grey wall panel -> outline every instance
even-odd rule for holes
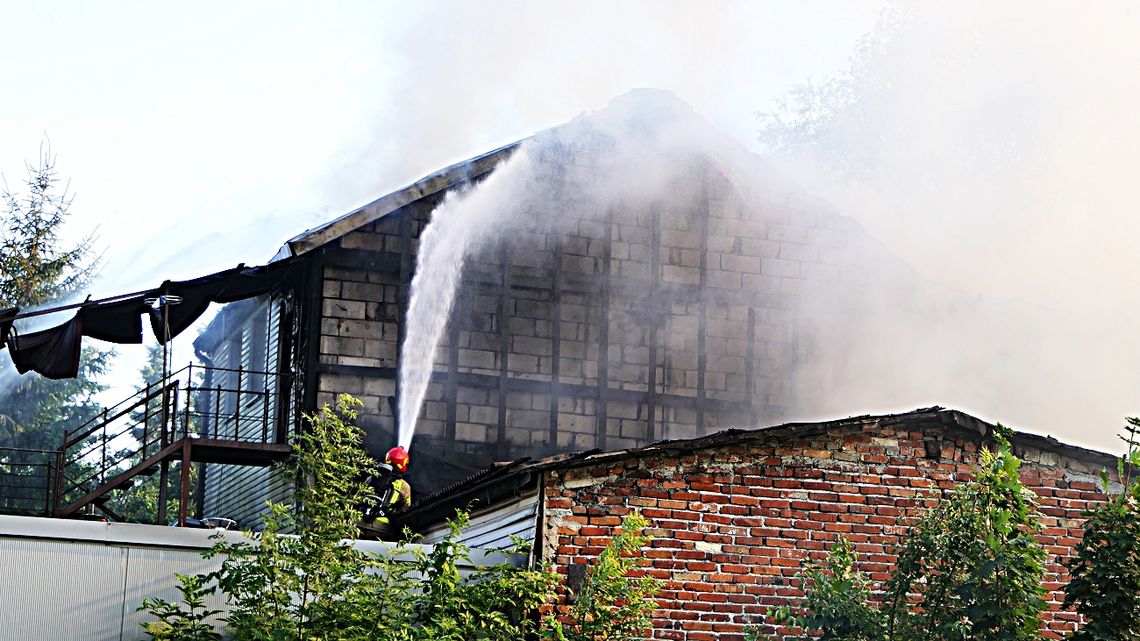
[[[122,625],[122,592],[128,553],[126,548],[89,543],[72,543],[56,540],[0,539],[0,638],[27,641],[119,641]]]
[[[156,597],[178,602],[180,598],[174,578],[175,573],[194,574],[212,571],[220,567],[220,559],[204,560],[197,550],[176,550],[156,548],[131,548],[129,554],[123,592],[123,641],[144,640],[148,638],[141,627],[142,622],[154,619],[145,613],[136,611],[144,599]],[[225,610],[224,596],[215,595],[206,601],[209,609]]]
[[[533,541],[538,511],[538,493],[528,493],[510,502],[485,511],[472,513],[469,524],[463,531],[460,537],[460,542],[472,548],[486,548],[491,549],[507,547],[511,544],[511,536],[516,536],[528,541]],[[429,544],[439,542],[448,532],[446,525],[440,525],[424,533],[423,542]]]

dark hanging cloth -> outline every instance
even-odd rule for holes
[[[80,358],[82,333],[82,322],[78,314],[69,321],[59,326],[37,332],[26,334],[11,333],[7,342],[13,363],[21,374],[34,370],[46,378],[55,379],[75,378],[78,374]]]
[[[172,295],[181,297],[181,303],[167,306],[166,321],[169,332],[164,327],[163,308],[150,309],[150,324],[155,336],[160,343],[165,343],[166,336],[174,338],[188,327],[204,313],[211,302],[223,304],[267,294],[280,286],[292,269],[292,265],[278,266],[246,267],[240,265],[236,268],[188,281],[167,281],[151,296]]]
[[[82,335],[116,344],[141,344],[143,339],[142,322],[141,316],[149,309],[144,302],[144,296],[137,296],[125,300],[88,306],[81,309],[78,314],[82,322]]]
[[[0,310],[0,348],[7,344],[8,338],[11,332],[13,323],[17,315],[20,311],[18,307],[11,308]]]

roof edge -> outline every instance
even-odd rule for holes
[[[992,439],[996,425],[961,411],[934,406],[900,413],[876,415],[869,414],[815,422],[792,422],[766,427],[747,429],[728,429],[708,435],[686,439],[660,441],[638,448],[609,451],[593,450],[560,454],[538,460],[520,459],[500,467],[477,473],[468,479],[427,497],[402,516],[400,521],[420,523],[429,514],[438,515],[457,507],[456,500],[473,495],[502,495],[502,490],[497,491],[490,486],[502,484],[525,486],[535,482],[546,471],[557,469],[570,469],[662,453],[702,450],[757,440],[772,432],[793,432],[799,430],[819,430],[861,423],[919,423],[938,424],[975,434],[984,441]],[[1050,436],[1014,431],[1011,445],[1057,453],[1078,461],[1109,467],[1115,465],[1116,455],[1065,443]],[[528,477],[520,483],[520,475]]]
[[[460,183],[479,178],[489,173],[501,162],[507,158],[524,142],[531,137],[528,137],[454,164],[424,177],[408,186],[385,195],[367,204],[317,227],[307,230],[288,240],[274,257],[274,261],[306,253],[376,220],[408,204],[448,189]]]

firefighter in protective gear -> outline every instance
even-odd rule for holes
[[[388,451],[384,464],[390,466],[393,471],[391,478],[392,491],[384,509],[398,512],[410,507],[412,498],[412,489],[410,484],[402,477],[407,471],[410,460],[408,452],[401,446],[396,446]]]
[[[373,496],[374,506],[366,517],[366,521],[372,521],[370,527],[376,530],[379,535],[385,533],[390,529],[391,517],[411,506],[412,494],[411,485],[403,477],[408,468],[409,460],[408,452],[402,447],[398,446],[388,451],[384,463],[380,465],[380,477],[373,482],[373,488],[375,492]]]

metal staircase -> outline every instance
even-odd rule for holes
[[[55,458],[51,513],[57,517],[71,517],[86,509],[97,509],[113,520],[123,520],[108,503],[117,493],[127,491],[151,475],[159,474],[156,522],[166,524],[172,472],[177,474],[177,525],[186,523],[191,495],[191,469],[193,463],[217,463],[237,465],[266,466],[288,458],[288,375],[190,365],[143,389],[66,434]]]

